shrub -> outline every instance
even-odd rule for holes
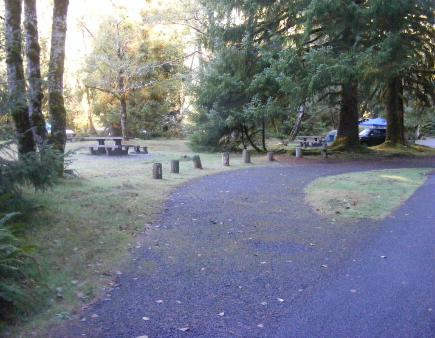
[[[38,290],[36,281],[39,277],[38,266],[36,262],[31,255],[32,248],[27,246],[16,236],[21,227],[19,225],[9,226],[6,223],[18,213],[10,213],[0,218],[0,322],[11,322],[17,313],[26,314],[31,311],[39,298],[36,290]]]

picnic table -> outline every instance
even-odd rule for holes
[[[118,156],[127,155],[130,147],[134,149],[136,153],[140,153],[140,145],[136,144],[124,144],[121,142],[125,139],[122,137],[85,137],[84,140],[93,141],[97,141],[99,145],[91,146],[89,148],[92,155],[97,155]],[[110,145],[106,145],[106,141],[111,141],[115,144]],[[147,154],[147,147],[143,147],[143,152]]]
[[[322,136],[301,136],[297,137],[297,140],[300,144],[300,146],[305,148],[308,147],[320,147],[324,145],[325,141],[324,137]]]

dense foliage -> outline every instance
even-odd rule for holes
[[[195,118],[198,128],[193,138],[194,145],[206,146],[211,149],[218,147],[220,141],[235,137],[243,143],[242,135],[251,140],[255,149],[264,148],[261,135],[269,131],[277,131],[276,124],[298,131],[300,120],[310,123],[309,129],[302,123],[301,130],[321,132],[338,128],[338,142],[345,148],[359,146],[358,123],[362,117],[382,115],[388,119],[387,140],[394,144],[405,144],[404,127],[420,120],[424,125],[423,115],[433,116],[434,80],[433,19],[433,7],[430,1],[325,0],[271,1],[219,1],[209,0],[203,2],[208,22],[208,28],[204,44],[211,52],[210,60],[200,71],[196,87],[198,114]],[[406,117],[415,122],[405,124]]]
[[[183,60],[183,51],[180,40],[173,36],[169,39],[154,32],[150,28],[142,26],[125,18],[113,18],[103,22],[94,38],[93,50],[88,57],[83,71],[84,75],[84,86],[91,92],[87,93],[92,112],[98,117],[100,122],[114,134],[118,134],[133,136],[139,136],[145,132],[161,134],[170,130],[175,131],[180,115],[183,98],[182,86]]]

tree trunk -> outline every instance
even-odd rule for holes
[[[230,166],[230,153],[228,152],[223,152],[222,155],[222,162],[223,166]]]
[[[48,102],[52,125],[52,138],[53,148],[63,153],[65,149],[66,137],[66,112],[64,104],[63,89],[63,81],[65,54],[65,44],[67,24],[67,15],[69,0],[54,0],[51,44],[48,81],[48,93],[49,95]],[[63,165],[60,171],[63,172]]]
[[[122,135],[124,139],[128,138],[127,119],[127,100],[125,96],[126,95],[121,95],[120,102],[121,110],[120,115],[121,129]]]
[[[341,102],[339,118],[339,124],[337,134],[337,138],[333,145],[341,146],[346,149],[355,147],[359,145],[359,136],[358,121],[359,117],[358,108],[358,87],[357,83],[349,83],[342,84]]]
[[[31,126],[28,113],[28,107],[27,103],[21,45],[22,40],[21,31],[21,22],[22,2],[14,0],[5,0],[5,27],[6,49],[7,78],[8,82],[9,106],[16,128],[18,147],[18,151],[20,155],[30,152],[35,151],[35,144],[31,130]]]
[[[406,143],[405,135],[404,130],[404,114],[403,91],[403,87],[402,82],[400,78],[396,77],[389,82],[386,92],[385,99],[386,113],[387,121],[386,142],[387,142],[393,145],[405,145]]]
[[[248,140],[248,141],[251,145],[256,151],[261,152],[261,150],[253,141],[248,132],[247,128],[244,128],[244,132]],[[245,148],[246,150],[246,147]]]
[[[42,113],[42,101],[43,97],[41,72],[40,67],[40,47],[38,39],[38,32],[36,6],[36,0],[25,0],[24,3],[25,6],[24,11],[25,16],[24,21],[24,25],[26,37],[26,53],[27,61],[28,87],[29,107],[28,107],[30,123],[32,127],[32,131],[36,144],[40,147],[44,144],[47,138],[47,132],[44,117]]]
[[[90,108],[91,106],[91,97],[90,90],[89,88],[85,88],[86,98],[88,106],[87,116],[88,122],[88,127],[89,133],[96,135],[97,135],[97,132],[94,125],[92,116],[92,112]]]
[[[305,114],[305,106],[301,106],[299,110],[297,119],[295,124],[291,132],[290,137],[289,136],[290,141],[294,141],[298,134],[300,130],[302,123],[303,118]]]
[[[267,151],[266,144],[266,127],[265,118],[263,115],[262,120],[262,131],[261,129],[262,137],[262,147],[264,151]]]

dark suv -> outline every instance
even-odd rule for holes
[[[381,144],[385,142],[386,134],[386,129],[370,128],[368,128],[363,130],[359,133],[360,143],[367,146],[373,146]]]

